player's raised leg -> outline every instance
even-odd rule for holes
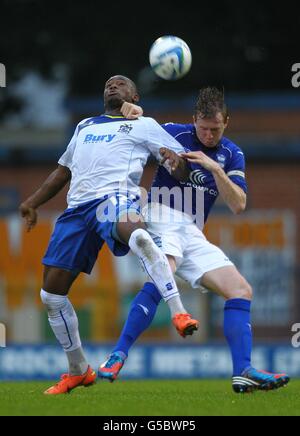
[[[143,267],[152,281],[152,283],[146,283],[143,288],[135,298],[131,306],[129,315],[118,342],[114,350],[107,360],[100,367],[98,371],[99,377],[108,379],[113,382],[117,377],[128,355],[129,349],[141,334],[148,328],[152,321],[156,312],[159,303],[162,297],[169,306],[172,316],[172,321],[178,332],[183,337],[190,335],[198,328],[199,322],[193,319],[186,311],[182,304],[173,274],[176,269],[176,264],[174,260],[170,255],[169,259],[156,245],[147,231],[144,223],[136,213],[130,214],[124,219],[116,224],[116,230],[118,238],[128,244],[134,253],[138,256]]]
[[[116,345],[109,357],[100,367],[98,371],[99,377],[113,381],[117,379],[118,375],[126,360],[130,349],[143,332],[150,326],[153,320],[160,302],[162,298],[160,293],[153,283],[148,282],[144,284],[142,290],[137,294],[132,303],[130,309],[126,322]],[[179,334],[184,337],[192,334],[198,327],[198,321],[192,319],[188,313],[176,314],[173,318],[173,322]],[[175,259],[171,256],[167,256],[172,271],[175,272],[176,268]]]
[[[231,351],[233,366],[233,377],[232,382],[234,392],[241,393],[250,392],[254,390],[272,390],[284,386],[289,382],[289,378],[287,374],[274,374],[268,373],[254,369],[251,363],[252,341],[252,334],[250,312],[251,308],[252,292],[251,287],[245,279],[237,270],[234,266],[227,266],[205,273],[200,283],[207,288],[217,293],[225,298],[224,317],[224,333]]]
[[[77,275],[72,272],[53,267],[45,267],[43,288],[41,291],[41,299],[47,309],[49,323],[58,341],[64,350],[68,359],[69,365],[69,373],[62,376],[61,380],[55,385],[46,390],[44,394],[51,395],[64,394],[79,386],[88,386],[94,383],[96,378],[96,374],[88,364],[84,355],[80,339],[77,316],[73,307],[68,297],[68,293],[71,286]]]
[[[133,301],[125,324],[116,346],[106,362],[101,365],[98,372],[99,377],[115,381],[126,360],[130,349],[143,332],[149,327],[154,317],[162,297],[156,285],[152,282],[144,283],[143,289],[136,295]],[[180,309],[177,305],[177,299],[169,299],[169,305],[174,303],[173,310],[171,305],[171,311],[173,314],[173,323],[179,334],[183,337],[190,335],[198,328],[199,322],[192,319],[190,314],[186,313],[185,308],[181,308],[182,313],[178,313]],[[174,255],[166,254],[172,273],[175,273],[177,267]],[[170,230],[170,226],[164,226],[164,237],[167,230]],[[174,233],[172,233],[172,239],[174,242]],[[154,238],[156,233],[152,232]],[[178,227],[176,224],[176,232]]]

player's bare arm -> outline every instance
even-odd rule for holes
[[[166,161],[169,165],[171,170],[171,174],[176,180],[184,182],[188,180],[190,172],[190,170],[187,164],[187,162],[183,158],[173,151],[167,148],[164,147],[160,149],[160,154],[162,157],[162,159],[160,163],[162,166]]]
[[[70,170],[66,167],[59,165],[58,164],[58,168],[50,174],[50,175],[39,189],[31,196],[22,203],[19,208],[21,215],[25,220],[28,233],[36,224],[37,222],[37,213],[36,209],[40,206],[48,201],[64,188],[65,185],[69,182],[71,178],[71,174]]]
[[[246,202],[247,198],[245,193],[239,186],[232,182],[218,163],[210,158],[204,153],[200,151],[195,152],[183,153],[180,155],[188,161],[188,162],[201,165],[204,168],[212,173],[214,177],[220,194],[223,199],[232,211],[233,213],[238,214],[244,211],[246,207]]]

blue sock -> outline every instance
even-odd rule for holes
[[[114,348],[113,352],[119,351],[123,352],[128,357],[128,351],[137,339],[150,325],[156,313],[157,309],[162,297],[154,284],[150,283],[145,283],[143,288],[133,300],[126,322],[118,342]]]
[[[233,363],[233,376],[238,376],[242,374],[244,370],[251,367],[252,336],[250,320],[250,314],[251,302],[244,299],[232,299],[225,302],[224,315],[224,333],[231,351]]]

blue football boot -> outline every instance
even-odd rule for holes
[[[235,376],[232,380],[232,384],[234,392],[239,393],[247,393],[252,392],[256,390],[262,390],[267,391],[277,389],[286,385],[287,385],[290,380],[289,375],[282,373],[283,374],[278,374],[257,370],[253,368],[249,368],[243,372],[241,376]]]
[[[107,379],[111,382],[115,381],[117,379],[118,375],[124,364],[126,359],[124,353],[118,352],[113,352],[109,357],[107,361],[106,361],[99,367],[98,371],[98,375],[100,378]]]

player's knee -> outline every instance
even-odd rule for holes
[[[54,295],[58,295],[65,296],[68,294],[73,282],[76,278],[79,272],[74,272],[52,267],[45,267],[43,282],[42,288],[47,292]]]
[[[50,305],[50,294],[47,292],[43,290],[45,289],[41,289],[40,293],[40,297],[43,304],[47,307]]]
[[[241,276],[240,280],[236,280],[235,283],[231,283],[230,288],[226,290],[227,289],[223,289],[223,294],[226,300],[229,299],[241,299],[252,300],[253,293],[252,288],[248,282],[242,277]]]
[[[63,296],[54,294],[47,292],[43,289],[41,289],[40,296],[42,303],[44,304],[48,311],[59,310],[64,306],[67,298]]]
[[[146,255],[148,251],[152,248],[153,244],[152,240],[149,234],[143,229],[136,229],[132,234],[129,241],[129,245],[133,250],[135,246],[136,247]]]
[[[138,247],[143,248],[149,243],[149,234],[143,229],[138,229],[134,231],[131,236],[131,239],[133,239]]]
[[[253,295],[253,291],[251,285],[244,279],[243,279],[237,292],[238,296],[235,298],[240,298],[248,300],[252,300]]]

